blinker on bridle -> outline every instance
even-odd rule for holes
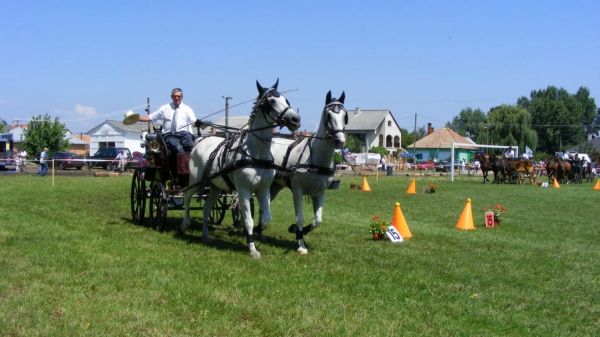
[[[268,100],[269,97],[279,97],[282,95],[274,88],[270,88],[261,96],[261,109],[264,114],[266,110],[270,108],[271,111],[275,111],[274,110],[271,104]],[[286,98],[287,107],[283,111],[279,112],[276,118],[273,118],[270,113],[265,114],[274,120],[274,124],[281,125],[283,118],[287,111],[291,109],[291,107],[288,100]]]

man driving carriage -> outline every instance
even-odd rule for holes
[[[162,131],[165,142],[171,152],[171,154],[175,156],[180,153],[190,152],[193,147],[194,140],[192,134],[192,125],[197,119],[192,108],[182,102],[183,96],[182,88],[173,88],[171,95],[172,103],[166,104],[162,106],[156,111],[148,115],[141,115],[138,120],[142,122],[151,122],[155,124],[161,121],[163,126]]]

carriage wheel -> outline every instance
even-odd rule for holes
[[[215,203],[212,208],[210,214],[210,223],[213,225],[218,225],[222,224],[228,205],[227,202],[227,195],[224,194],[222,195],[216,199]]]
[[[243,225],[241,222],[241,217],[239,213],[239,203],[237,198],[237,194],[235,194],[232,198],[231,209],[231,213],[234,227],[243,227]],[[253,196],[250,200],[251,214],[254,219],[254,198]]]
[[[130,199],[131,199],[131,208],[132,220],[134,224],[139,225],[143,225],[145,218],[145,209],[147,194],[147,189],[146,184],[144,178],[144,171],[141,169],[135,169],[132,179]]]
[[[166,191],[164,185],[160,182],[154,182],[152,186],[150,197],[150,212],[151,226],[157,230],[162,231],[165,229],[167,213],[168,203]]]

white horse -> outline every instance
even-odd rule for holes
[[[271,148],[278,169],[277,176],[271,188],[271,200],[275,199],[278,193],[285,187],[289,187],[292,191],[295,211],[295,224],[289,227],[290,232],[295,233],[298,246],[297,252],[302,255],[309,253],[302,236],[321,224],[324,200],[324,192],[331,184],[335,171],[333,159],[334,149],[342,147],[345,143],[344,129],[348,121],[348,114],[344,107],[345,93],[343,92],[339,99],[331,98],[331,90],[326,95],[325,104],[318,129],[315,135],[301,138],[295,141],[281,138],[274,138]],[[304,228],[303,195],[311,196],[313,209],[313,220],[309,226]],[[261,222],[257,230],[260,234],[267,224]]]
[[[254,192],[258,200],[262,223],[271,223],[270,200],[270,187],[275,175],[274,161],[270,149],[274,126],[285,126],[292,131],[300,128],[300,116],[290,105],[287,99],[277,91],[278,81],[270,88],[264,88],[256,81],[259,94],[249,119],[249,129],[243,130],[227,138],[210,136],[197,141],[190,155],[190,169],[189,184],[184,194],[184,205],[185,209],[184,218],[180,227],[180,231],[184,231],[190,226],[189,203],[197,186],[210,186],[210,191],[205,202],[203,213],[203,242],[208,242],[208,228],[211,210],[219,193],[237,191],[238,195],[240,217],[245,227],[248,247],[251,255],[256,258],[260,258],[260,253],[256,248],[253,241],[253,230],[254,224],[251,211],[250,200]]]

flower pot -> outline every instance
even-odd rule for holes
[[[372,233],[372,235],[374,240],[379,240],[383,239],[383,234],[376,233]]]

